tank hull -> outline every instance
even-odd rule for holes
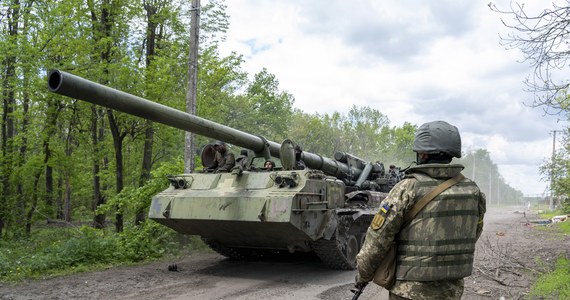
[[[336,203],[327,201],[327,192],[343,195],[341,182],[332,178],[325,180],[314,180],[306,178],[308,171],[297,172],[298,184],[294,187],[280,186],[275,183],[276,176],[290,175],[292,171],[278,171],[274,172],[245,172],[240,175],[234,175],[230,173],[197,173],[180,175],[176,177],[187,182],[186,188],[178,189],[173,186],[153,197],[149,212],[149,218],[182,233],[196,235],[218,242],[229,247],[261,248],[294,251],[311,251],[310,242],[330,235],[334,228],[334,207],[343,203],[342,198]]]

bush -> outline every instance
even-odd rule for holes
[[[30,239],[7,242],[3,242],[0,252],[0,274],[3,280],[18,280],[23,278],[44,276],[61,272],[65,270],[73,270],[78,267],[98,265],[115,263],[124,260],[124,255],[120,252],[116,238],[111,235],[106,235],[103,231],[84,226],[78,230],[64,229],[42,229]]]
[[[92,228],[84,225],[80,230],[80,235],[52,248],[55,254],[60,253],[62,264],[68,266],[75,266],[83,264],[89,264],[93,265],[100,264],[107,264],[123,260],[123,256],[119,249],[117,239],[112,235],[106,235],[105,231]]]
[[[123,255],[128,260],[135,261],[139,261],[161,257],[168,250],[174,252],[179,249],[178,244],[176,241],[176,233],[170,229],[153,221],[146,220],[138,226],[127,226],[121,234],[119,234],[118,242]]]
[[[125,264],[158,258],[166,254],[176,254],[180,249],[177,242],[177,234],[172,230],[153,221],[147,221],[138,226],[126,226],[125,232],[118,234],[85,226],[78,229],[60,228],[43,229],[33,234],[30,239],[14,241],[0,241],[0,281],[15,281],[27,278],[37,278],[57,274],[96,269],[102,266]]]

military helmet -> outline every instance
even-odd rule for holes
[[[444,121],[433,121],[421,125],[416,132],[412,148],[414,152],[423,152],[431,154],[436,154],[442,152],[457,158],[461,158],[461,138],[457,127],[450,124]]]

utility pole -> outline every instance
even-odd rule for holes
[[[488,199],[490,205],[492,202],[492,176],[490,173],[489,178],[489,186]]]
[[[501,205],[500,204],[500,176],[497,176],[497,188],[496,186],[497,192],[497,206]]]
[[[200,5],[200,0],[192,0],[191,17],[190,45],[188,69],[188,87],[186,97],[186,112],[195,116],[196,110],[197,86],[197,75],[198,65],[197,61],[198,57],[199,31]],[[184,173],[191,173],[194,169],[194,155],[195,143],[194,134],[190,132],[185,132],[184,163]]]
[[[556,136],[557,132],[563,132],[560,130],[552,130],[553,136],[552,156],[551,161],[551,169],[550,176],[551,174],[550,187],[549,208],[549,209],[553,209],[554,193],[554,187],[553,189],[554,183],[554,172],[555,156],[556,150],[555,152]]]
[[[475,162],[475,152],[472,152],[472,180],[476,182],[475,177],[475,167],[476,169]]]

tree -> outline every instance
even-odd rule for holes
[[[254,81],[249,84],[245,93],[241,99],[243,107],[250,112],[249,117],[246,122],[248,127],[255,130],[254,134],[261,135],[269,139],[274,139],[281,140],[287,135],[287,131],[294,101],[294,97],[286,91],[279,91],[279,82],[275,75],[270,73],[265,68],[254,75]]]
[[[122,37],[120,29],[125,27],[126,18],[121,18],[122,10],[125,4],[118,0],[102,0],[98,4],[93,0],[89,0],[88,5],[90,11],[93,40],[95,46],[94,53],[98,59],[102,72],[102,83],[107,84],[110,80],[111,72],[110,67],[116,57],[120,48],[115,46],[119,43],[118,39]],[[113,144],[115,155],[115,189],[117,194],[120,193],[124,186],[123,173],[123,157],[122,155],[123,143],[126,133],[121,127],[115,114],[112,110],[106,109],[105,111],[113,140]],[[99,108],[93,108],[92,118],[93,130],[93,140],[94,144],[104,137],[98,136],[97,125],[100,115]],[[117,232],[121,232],[123,228],[123,215],[119,208],[115,215],[116,219],[115,226]],[[95,223],[100,223],[96,226],[102,228],[100,216],[95,218]],[[96,178],[99,174],[95,172],[96,166],[94,169],[94,175]],[[94,200],[100,202],[101,198]]]
[[[523,4],[512,3],[509,10],[502,10],[492,3],[489,4],[491,10],[507,17],[501,20],[504,25],[514,31],[501,39],[502,43],[512,49],[517,48],[521,50],[525,59],[534,69],[533,73],[525,81],[526,86],[535,96],[532,107],[541,107],[549,114],[568,114],[570,110],[570,99],[567,91],[570,86],[570,80],[564,77],[568,67],[568,60],[570,56],[570,50],[568,46],[570,41],[570,28],[568,24],[570,20],[570,2],[566,1],[564,6],[552,2],[552,8],[546,8],[541,12],[535,15],[528,15]]]
[[[406,121],[401,127],[385,127],[379,138],[383,141],[384,145],[381,152],[383,161],[404,168],[408,166],[416,160],[415,154],[412,150],[413,142],[417,128],[417,126]]]
[[[378,154],[383,146],[388,142],[380,138],[383,129],[389,125],[389,119],[378,110],[367,107],[356,107],[354,104],[346,116],[345,126],[345,140],[349,143],[345,151],[357,154],[363,159],[371,161],[381,160]]]
[[[551,180],[553,195],[550,195],[560,199],[564,208],[568,212],[570,212],[570,137],[570,130],[567,129],[564,133],[561,149],[556,153],[554,159],[549,159],[541,165],[540,170],[545,179]]]
[[[288,136],[295,142],[303,147],[305,151],[313,152],[328,157],[333,157],[336,152],[347,152],[368,161],[383,161],[382,151],[386,146],[389,141],[383,137],[383,132],[388,128],[389,122],[386,116],[379,111],[368,107],[359,107],[353,106],[347,114],[336,112],[329,114],[316,114],[312,115],[296,110],[291,117],[291,130]]]

